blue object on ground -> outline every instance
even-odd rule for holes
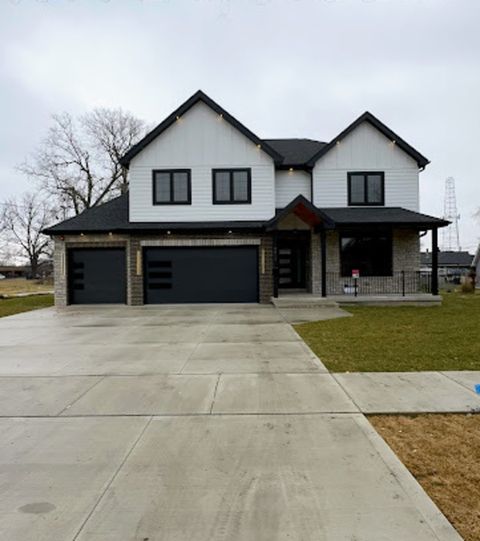
[[[475,384],[474,387],[475,392],[478,394],[480,394],[480,384]]]

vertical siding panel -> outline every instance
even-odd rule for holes
[[[310,176],[307,172],[295,170],[297,171],[277,171],[275,181],[275,204],[276,208],[282,208],[286,206],[296,197],[301,194],[302,195],[309,200],[311,199],[311,180]]]

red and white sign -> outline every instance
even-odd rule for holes
[[[352,278],[359,278],[360,276],[360,271],[357,269],[352,269]]]

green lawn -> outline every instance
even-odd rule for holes
[[[295,328],[330,371],[342,372],[375,371],[467,370],[480,370],[480,294],[472,295],[463,295],[459,293],[444,293],[442,306],[420,307],[409,306],[397,307],[387,307],[357,306],[346,308],[354,317],[296,325]]]
[[[8,316],[22,312],[53,306],[53,295],[49,294],[47,295],[35,295],[23,297],[0,299],[0,317]]]

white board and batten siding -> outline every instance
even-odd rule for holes
[[[270,219],[275,214],[275,171],[273,159],[245,136],[207,106],[200,101],[131,160],[129,171],[130,193],[130,222],[163,222],[232,221],[253,221]],[[212,172],[213,168],[251,168],[252,176],[252,204],[212,204]],[[153,205],[152,196],[152,170],[183,168],[191,169],[192,196],[190,205]]]
[[[348,187],[347,176],[348,172],[361,171],[383,171],[385,175],[385,207],[400,207],[419,212],[419,175],[417,162],[381,133],[368,123],[364,122],[327,153],[317,161],[313,171],[314,204],[318,207],[348,207]]]
[[[299,195],[303,195],[307,200],[311,200],[311,177],[309,173],[300,170],[286,171],[281,170],[276,171],[275,188],[275,204],[276,208],[283,208]]]

